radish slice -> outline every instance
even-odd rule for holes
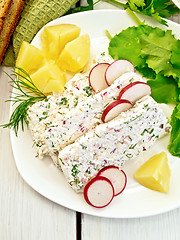
[[[148,84],[143,82],[138,81],[129,84],[121,90],[119,95],[119,99],[126,99],[133,103],[137,102],[136,101],[144,96],[149,95],[151,95],[151,88]]]
[[[84,197],[87,203],[94,207],[99,208],[101,208],[107,206],[112,200],[114,196],[114,189],[112,184],[109,179],[108,179],[104,177],[100,176],[94,178],[90,181],[87,184],[84,189]]]
[[[108,87],[108,86],[105,80],[105,72],[107,68],[109,65],[109,63],[100,63],[96,65],[91,69],[91,70],[89,74],[89,83],[92,88],[95,92],[101,91]]]
[[[119,169],[118,167],[112,166],[107,166],[100,170],[98,174],[97,175],[98,177],[101,176],[108,178],[111,182],[114,188],[114,196],[116,196],[123,192],[127,184],[127,177],[124,171]]]
[[[121,112],[125,111],[132,107],[131,101],[130,103],[128,100],[123,99],[121,100],[117,100],[109,104],[105,109],[102,115],[102,120],[104,123],[109,121],[113,119],[118,116]]]
[[[116,79],[125,73],[130,72],[135,72],[135,70],[134,66],[130,61],[122,59],[118,60],[117,60],[110,64],[107,69],[105,73],[105,79],[108,85],[110,86],[114,81]]]

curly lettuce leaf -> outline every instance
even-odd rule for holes
[[[170,143],[168,147],[169,150],[172,155],[180,157],[180,102],[174,109],[174,110],[171,117],[171,123],[172,129],[170,139]]]
[[[176,78],[178,78],[178,85],[180,88],[180,40],[177,40],[177,41],[172,48],[172,54],[171,58],[170,62],[171,60],[173,71],[171,68],[172,72],[172,75]]]
[[[147,67],[149,66],[147,66],[142,68],[136,67],[137,71],[141,73],[145,78],[150,79],[155,79],[156,78],[156,74],[154,70],[149,68]]]
[[[152,75],[160,73],[167,77],[171,76],[178,81],[178,85],[180,86],[180,40],[175,39],[174,35],[173,35],[171,30],[165,31],[159,28],[154,28],[148,25],[141,25],[137,27],[130,27],[124,30],[117,35],[111,39],[109,46],[109,54],[115,59],[126,59],[132,62],[137,69],[147,77],[146,71],[148,68],[148,74]]]
[[[140,56],[141,54],[141,49],[140,36],[145,34],[149,34],[152,28],[151,26],[145,25],[141,25],[138,27],[130,27],[125,30],[122,31],[111,39],[108,50],[109,50],[109,54],[115,59],[126,59],[130,61],[134,64],[135,67],[146,67],[145,58]]]
[[[173,45],[172,49],[172,53],[171,62],[174,67],[178,69],[180,69],[180,40],[176,40],[178,41]]]
[[[171,74],[174,78],[179,77],[179,74],[175,72],[173,73],[172,71],[173,67],[170,61],[172,54],[172,49],[174,45],[175,45],[177,41],[170,30],[164,31],[158,28],[153,28],[151,32],[148,36],[141,36],[141,40],[140,38],[142,48],[141,55],[146,58],[146,62],[148,65],[148,67],[153,69],[157,74],[161,72],[166,76],[171,76]]]
[[[179,101],[180,90],[177,85],[177,84],[172,77],[165,77],[165,76],[161,74],[157,74],[155,79],[154,80],[150,80],[147,82],[151,87],[152,91],[151,95],[158,103],[175,104]]]

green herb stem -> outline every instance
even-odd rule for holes
[[[92,5],[94,6],[98,3],[102,1],[103,0],[98,0]]]
[[[129,7],[127,5],[122,3],[115,0],[104,0],[107,2],[120,6],[126,9],[127,8]]]
[[[12,76],[5,72],[9,77],[11,79],[9,83],[13,88],[15,91],[11,92],[12,95],[10,99],[5,102],[12,102],[12,106],[16,107],[15,108],[12,113],[8,124],[1,125],[1,127],[6,128],[13,128],[15,132],[16,136],[19,129],[19,125],[21,125],[23,131],[24,129],[24,122],[27,126],[29,122],[28,119],[28,108],[36,102],[42,100],[46,98],[46,95],[41,92],[34,84],[28,73],[21,68],[19,68],[15,67],[12,71],[15,78],[12,77]]]
[[[108,30],[105,30],[106,35],[109,39],[110,41],[112,38],[112,37]]]
[[[138,26],[143,24],[143,22],[141,22],[137,16],[136,17],[135,13],[128,8],[127,7],[126,11],[129,15],[131,18],[132,16],[132,18],[136,23]]]

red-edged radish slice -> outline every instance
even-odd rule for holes
[[[105,72],[106,70],[109,65],[109,63],[100,63],[96,65],[91,69],[91,70],[89,74],[89,84],[95,92],[101,91],[108,87],[108,86],[105,80]]]
[[[121,112],[125,111],[132,107],[131,101],[130,103],[128,100],[124,99],[121,100],[117,100],[111,103],[105,108],[103,113],[102,116],[102,120],[104,123],[109,121],[113,119],[118,116]]]
[[[148,84],[143,82],[138,81],[129,84],[122,89],[121,90],[119,95],[119,99],[126,99],[133,103],[134,103],[138,100],[144,96],[149,95],[151,95],[151,88]]]
[[[108,178],[111,182],[114,188],[114,196],[116,196],[123,192],[127,184],[127,177],[124,171],[119,169],[118,167],[112,166],[107,166],[100,170],[97,176],[102,176]]]
[[[114,196],[114,189],[112,184],[109,179],[108,179],[104,177],[100,176],[94,178],[86,184],[86,185],[84,189],[84,197],[87,203],[94,207],[98,208],[102,208],[108,205],[112,200]]]
[[[114,81],[116,79],[125,73],[130,72],[135,72],[135,70],[134,66],[130,61],[122,59],[118,60],[117,60],[110,64],[107,69],[105,73],[105,79],[108,85],[110,86]]]

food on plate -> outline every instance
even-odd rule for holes
[[[126,60],[122,59],[120,60],[113,61],[109,63],[99,63],[92,68],[89,75],[89,83],[92,88],[95,92],[101,91],[103,90],[112,84],[117,78],[121,76],[125,73],[130,72],[135,72],[135,68],[134,68],[133,64]]]
[[[138,81],[131,83],[126,86],[122,89],[121,90],[119,95],[119,99],[126,99],[132,103],[134,103],[138,100],[144,96],[149,95],[151,95],[151,87],[146,83]]]
[[[52,62],[50,62],[46,61],[39,69],[32,74],[30,76],[33,82],[38,89],[45,94],[53,92],[61,92],[64,90],[64,86],[66,82],[66,76],[64,72],[58,66]]]
[[[44,29],[41,35],[43,48],[45,51],[48,58],[56,60],[61,52],[66,44],[71,41],[78,37],[81,29],[77,26],[73,24],[60,24],[58,25],[48,26],[44,28]]]
[[[101,176],[93,178],[91,181],[90,180],[87,184],[84,189],[84,197],[87,203],[94,207],[98,208],[102,208],[105,207],[110,204],[110,203],[113,199],[114,195],[114,188],[110,180],[104,177]]]
[[[89,59],[90,53],[90,39],[88,34],[85,34],[67,43],[65,46],[57,60],[57,64],[61,69],[69,71],[75,73],[83,70]]]
[[[109,104],[104,110],[102,116],[102,120],[104,123],[109,121],[113,119],[118,116],[121,112],[123,112],[127,110],[131,107],[132,107],[132,103],[125,99],[121,99],[123,100],[116,100]]]
[[[127,182],[127,177],[125,172],[117,167],[113,166],[108,166],[103,168],[98,172],[96,176],[95,176],[85,185],[84,190],[84,198],[88,204],[92,206],[97,208],[101,208],[105,207],[110,204],[114,197],[118,195],[123,192],[126,186]]]
[[[64,91],[56,95],[49,95],[45,100],[37,102],[30,107],[29,108],[28,113],[29,123],[29,127],[31,131],[34,143],[37,150],[37,154],[41,159],[45,155],[49,154],[54,157],[56,157],[56,154],[48,149],[45,143],[46,138],[45,135],[45,131],[50,124],[53,126],[58,121],[63,120],[63,117],[72,109],[76,107],[78,103],[86,100],[91,96],[95,94],[95,93],[89,85],[88,75],[90,70],[75,74],[73,78],[68,81],[65,86]],[[112,59],[108,56],[101,54],[97,56],[96,61],[97,62],[111,61]]]
[[[127,184],[127,176],[125,172],[117,167],[113,166],[108,166],[103,168],[98,172],[97,176],[102,176],[108,178],[111,182],[114,188],[114,196],[116,196],[123,192]]]
[[[72,24],[62,24],[53,26],[46,27],[42,34],[43,46],[45,48],[39,49],[32,45],[24,41],[21,46],[17,59],[16,63],[16,67],[20,68],[26,71],[30,76],[32,80],[35,85],[42,93],[61,92],[64,90],[64,86],[66,82],[66,75],[64,69],[69,70],[62,64],[60,60],[57,65],[55,61],[59,56],[63,55],[62,58],[63,63],[78,71],[82,70],[85,66],[89,58],[90,50],[90,40],[88,35],[83,35],[78,38],[81,29],[77,26]],[[76,40],[72,39],[76,38]]]
[[[127,180],[126,174],[121,169],[125,162],[134,158],[151,147],[157,139],[162,137],[172,129],[167,118],[158,104],[151,96],[151,88],[141,76],[135,72],[135,69],[132,63],[124,59],[104,61],[95,63],[90,72],[85,72],[84,67],[90,68],[87,64],[90,56],[90,41],[88,33],[79,37],[80,29],[73,26],[67,25],[70,29],[70,36],[64,23],[63,26],[47,27],[44,33],[44,44],[45,52],[41,51],[43,56],[41,65],[30,76],[35,84],[41,92],[47,94],[52,91],[53,94],[29,107],[28,112],[28,116],[29,126],[32,133],[33,140],[37,148],[38,156],[50,155],[53,159],[54,163],[63,173],[71,187],[77,192],[82,192],[84,189],[84,196],[86,201],[93,206],[98,207],[103,207],[107,205],[111,202],[113,197],[121,193],[126,186]],[[147,45],[139,58],[132,56],[136,69],[140,66],[145,69],[153,62],[147,57],[148,48]],[[65,74],[61,69],[75,73],[74,77],[65,84]],[[64,38],[62,46],[56,34],[57,32],[61,33],[61,31],[65,27]],[[142,36],[141,42],[145,45],[155,37]],[[112,38],[108,52],[115,54],[115,43]],[[136,53],[141,52],[142,48],[137,44]],[[140,28],[145,31],[145,35],[149,31],[149,27]],[[107,196],[104,195],[104,189],[107,189]],[[154,70],[157,74],[157,66]],[[118,59],[119,52],[115,58]],[[142,30],[139,35],[143,35]],[[115,37],[119,38],[119,34]],[[172,57],[176,61],[176,57]],[[144,176],[143,181],[146,181]]]
[[[69,144],[73,143],[77,139],[84,134],[89,130],[102,123],[101,118],[102,118],[102,114],[106,106],[113,101],[118,98],[120,89],[131,82],[135,81],[139,78],[136,74],[131,72],[132,73],[127,73],[123,75],[119,78],[109,87],[98,93],[91,96],[84,101],[78,103],[76,107],[72,109],[62,118],[57,119],[49,124],[45,132],[45,142],[51,152],[59,151]]]
[[[17,59],[16,64],[17,69],[15,70],[20,74],[24,76],[27,76],[22,71],[18,70],[19,67],[20,68],[24,70],[29,74],[31,78],[33,83],[41,92],[45,94],[53,92],[61,92],[64,90],[64,86],[66,82],[66,77],[65,72],[60,69],[53,61],[48,61],[43,51],[30,44],[26,42],[22,43]]]
[[[1,27],[0,36],[0,63],[1,63],[7,48],[10,41],[11,36],[13,33],[15,29],[19,18],[22,10],[23,4],[24,6],[24,1],[20,0],[14,0],[10,1],[1,1],[1,11],[0,9],[2,16],[1,14],[0,29]],[[2,21],[3,19],[3,23]]]
[[[171,172],[170,168],[168,164],[168,160],[167,155],[165,152],[162,152],[152,157],[141,166],[135,173],[135,178],[138,182],[144,186],[153,190],[167,193],[169,190],[170,180]]]
[[[135,69],[133,65],[130,61],[122,59],[118,59],[120,60],[117,60],[110,64],[105,73],[105,79],[108,85],[110,86],[114,81],[116,79],[123,74],[127,72],[135,71]]]
[[[45,55],[44,55],[43,51],[32,45],[24,41],[25,42],[22,42],[19,52],[16,62],[16,66],[23,69],[30,75],[37,71],[44,63],[45,59]]]
[[[99,63],[93,67],[90,72],[89,77],[89,84],[95,92],[101,91],[108,87],[108,86],[105,80],[105,74],[106,70],[109,65],[109,63]]]
[[[76,191],[82,191],[85,184],[105,166],[113,165],[120,168],[124,163],[130,159],[132,159],[142,152],[147,150],[151,146],[153,145],[156,140],[166,134],[170,130],[170,126],[166,117],[156,102],[149,96],[145,96],[145,97],[137,101],[134,106],[127,111],[122,113],[116,118],[107,123],[96,126],[96,128],[90,130],[82,136],[78,138],[75,142],[67,146],[59,152],[57,165],[61,166],[63,172],[72,188]]]
[[[180,103],[178,104],[177,104],[173,111],[172,115],[171,116],[171,124],[172,128],[170,140],[170,143],[168,147],[169,151],[174,155],[180,157]]]
[[[34,143],[34,147],[35,145],[37,150],[37,154],[41,159],[43,155],[50,154],[53,158],[57,159],[57,151],[59,148],[59,140],[62,148],[65,138],[66,139],[71,142],[74,140],[71,137],[72,134],[71,129],[73,128],[73,131],[81,135],[85,133],[86,128],[90,128],[89,123],[84,120],[84,116],[90,116],[92,118],[94,117],[90,115],[90,112],[94,112],[93,115],[98,117],[93,120],[94,123],[98,123],[101,122],[101,115],[104,110],[105,105],[113,101],[115,97],[118,98],[120,88],[128,84],[133,81],[142,81],[142,78],[133,72],[124,74],[117,83],[108,88],[112,93],[114,95],[108,95],[105,90],[102,98],[100,93],[96,96],[96,100],[93,100],[92,97],[96,94],[89,85],[89,81],[88,77],[89,73],[89,70],[84,72],[76,74],[73,78],[66,83],[64,92],[60,93],[58,96],[54,95],[48,96],[47,100],[40,101],[34,104],[30,107],[28,112],[29,122],[29,127],[31,131]],[[68,135],[63,135],[62,140],[59,133],[62,129],[61,134],[68,129],[68,124],[62,124],[66,122],[70,124],[70,118],[68,121],[68,116],[74,116],[74,123],[77,127],[77,120],[79,121],[79,125],[77,129],[74,127],[69,128]],[[98,63],[107,61],[111,63],[112,59],[106,55],[97,55],[95,66]],[[90,101],[96,103],[97,100],[100,104],[90,109],[89,113],[84,113],[80,110],[84,109],[87,111],[85,103],[90,104],[89,97],[91,97]],[[78,117],[77,111],[80,112],[80,115],[85,125],[84,128],[84,132],[78,130],[83,130],[83,126],[80,125],[81,123]],[[98,107],[101,107],[101,114],[100,111],[98,116],[94,111],[98,109]],[[100,106],[104,103],[104,107]],[[62,127],[60,130],[58,126]],[[120,85],[118,86],[119,81]],[[104,100],[102,103],[102,99]],[[74,135],[74,137],[78,137]]]
[[[37,154],[41,159],[45,155],[49,154],[54,157],[56,156],[54,153],[49,151],[45,143],[46,138],[45,136],[45,132],[49,125],[55,125],[56,122],[63,119],[68,112],[72,109],[76,107],[79,102],[84,101],[94,93],[90,87],[89,88],[88,77],[86,73],[77,73],[72,79],[67,82],[65,86],[65,90],[57,95],[51,95],[47,96],[47,99],[38,102],[29,107],[28,113],[29,123],[29,127],[31,131],[34,143],[37,150]]]

